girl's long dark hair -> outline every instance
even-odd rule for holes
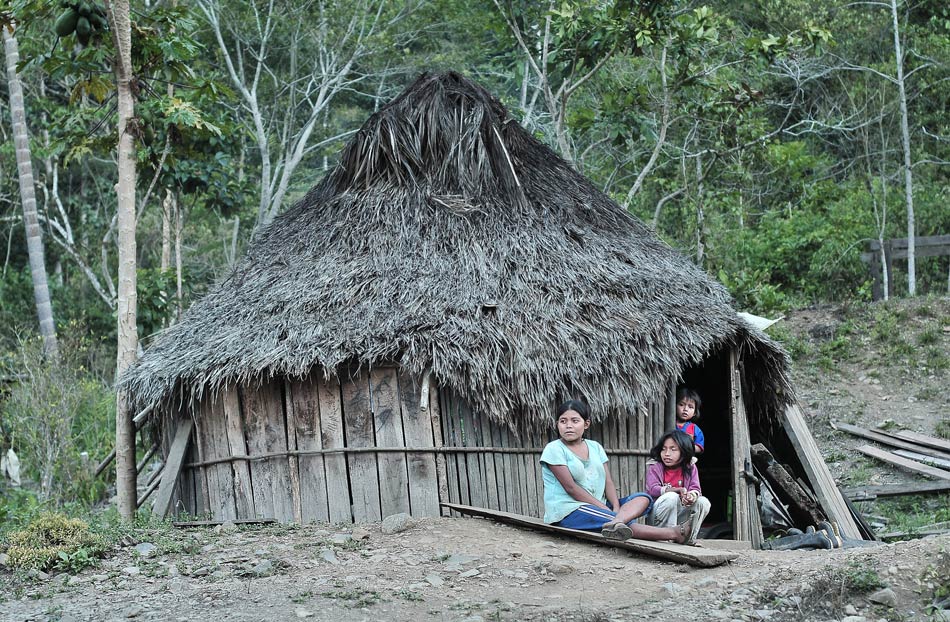
[[[671,439],[679,447],[681,454],[681,459],[680,466],[683,475],[684,481],[689,475],[692,459],[695,454],[694,444],[692,438],[687,434],[679,430],[675,430],[667,433],[659,439],[650,452],[650,456],[655,460],[662,463],[661,456],[662,449],[667,439]]]
[[[555,417],[556,422],[562,414],[570,410],[577,412],[581,416],[584,421],[591,421],[591,415],[589,407],[586,403],[579,400],[569,400],[562,403],[557,409]]]

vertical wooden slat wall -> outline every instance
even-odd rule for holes
[[[439,516],[440,500],[535,516],[543,516],[543,486],[539,463],[542,448],[555,437],[554,430],[528,432],[492,422],[451,391],[428,385],[427,381],[401,373],[396,367],[379,367],[328,380],[318,371],[302,379],[277,378],[207,394],[197,408],[193,438],[179,483],[174,511],[206,516],[219,520],[270,518],[283,522],[371,522],[404,511],[415,516]],[[659,401],[626,418],[615,415],[592,425],[588,435],[607,448],[612,477],[623,495],[642,489],[646,457],[655,431],[663,428],[664,406]],[[611,454],[623,450],[638,450],[632,455]]]

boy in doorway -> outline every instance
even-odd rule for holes
[[[676,398],[676,429],[685,433],[693,440],[696,456],[704,453],[704,434],[695,422],[700,418],[701,398],[697,391],[685,386],[681,386],[677,389]]]

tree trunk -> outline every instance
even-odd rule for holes
[[[115,72],[117,92],[118,134],[117,156],[118,162],[118,180],[116,185],[118,224],[118,274],[117,307],[118,325],[117,378],[135,361],[138,343],[136,318],[137,310],[136,277],[136,168],[133,135],[125,128],[134,115],[134,95],[132,86],[130,6],[128,0],[106,1],[116,46]],[[131,519],[136,512],[136,493],[135,431],[130,407],[125,392],[120,390],[117,394],[116,429],[116,482],[119,514],[125,519]]]
[[[47,278],[42,237],[38,219],[32,164],[22,87],[16,68],[19,61],[18,44],[12,24],[8,27],[0,27],[4,44],[12,124],[26,239],[38,321],[46,352],[54,357],[58,355],[58,348]]]
[[[903,67],[903,54],[900,36],[897,7],[897,0],[890,0],[891,9],[897,80],[899,95],[901,130],[903,157],[906,207],[907,211],[907,232],[908,244],[907,248],[908,272],[908,296],[916,296],[915,243],[916,232],[913,199],[913,180],[911,164],[911,144],[910,139],[907,100]]]

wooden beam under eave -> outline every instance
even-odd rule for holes
[[[747,414],[742,394],[741,377],[739,366],[739,356],[736,348],[731,348],[729,356],[731,395],[730,409],[732,438],[732,466],[734,502],[733,532],[736,540],[749,541],[754,549],[760,548],[763,538],[760,513],[758,505],[755,485],[747,476],[752,472],[751,451],[751,442]]]

